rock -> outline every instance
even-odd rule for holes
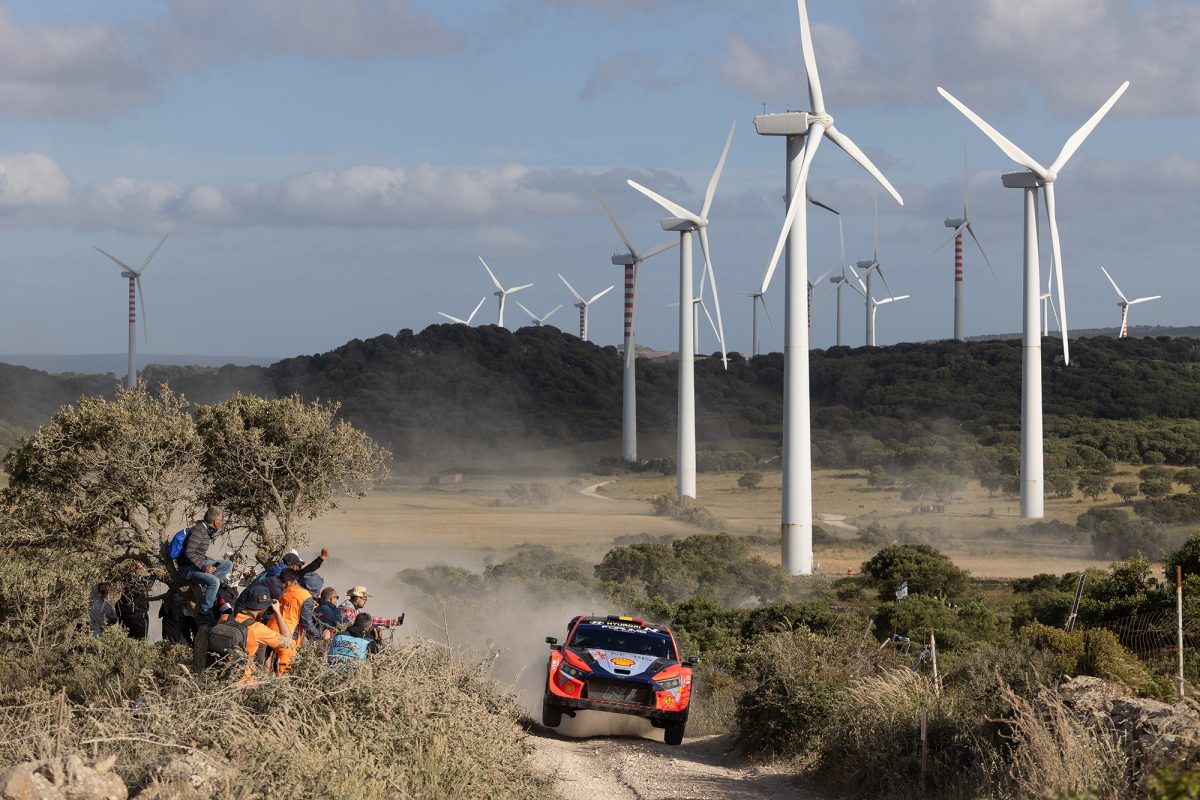
[[[88,766],[79,755],[72,755],[64,759],[54,759],[38,762],[28,762],[11,767],[0,774],[0,800],[128,800],[128,790],[120,777],[110,771],[116,759],[112,757],[103,759],[94,766]]]
[[[220,787],[234,772],[233,766],[218,756],[197,751],[191,751],[172,760],[160,770],[153,781],[137,796],[137,800],[172,800],[181,796],[220,796]]]

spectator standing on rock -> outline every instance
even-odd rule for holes
[[[213,537],[225,523],[224,510],[211,505],[206,511],[204,519],[188,529],[183,553],[177,561],[178,572],[183,580],[200,585],[204,588],[204,595],[197,608],[198,622],[215,622],[212,613],[222,581],[232,569],[232,561],[224,559],[208,559],[207,552]]]
[[[124,587],[115,607],[119,622],[127,632],[130,638],[142,640],[147,639],[149,624],[149,595],[154,583],[154,577],[148,574],[146,568],[138,562],[129,562],[129,573],[124,582]]]
[[[91,594],[91,600],[89,612],[90,632],[92,636],[101,636],[106,628],[118,622],[117,614],[113,606],[109,601],[110,584],[106,582],[99,582],[94,585]]]

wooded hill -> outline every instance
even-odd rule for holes
[[[596,456],[618,456],[621,415],[621,356],[617,349],[589,344],[549,326],[512,332],[493,326],[434,325],[424,330],[352,341],[328,353],[287,359],[266,367],[147,367],[143,376],[152,385],[165,381],[194,401],[211,403],[239,391],[274,396],[289,394],[340,402],[345,416],[393,449],[399,459],[452,457],[509,443],[609,442]],[[922,466],[961,472],[1012,471],[1019,438],[1021,346],[1016,340],[960,343],[952,341],[876,348],[834,348],[811,352],[815,461],[823,466]],[[1162,337],[1155,339],[1082,339],[1072,343],[1072,365],[1063,367],[1059,342],[1044,340],[1044,402],[1050,464],[1056,458],[1054,436],[1117,461],[1200,462],[1200,340]],[[746,359],[734,355],[726,372],[717,357],[700,359],[696,366],[698,435],[702,446],[725,446],[734,439],[763,456],[777,452],[782,416],[782,354]],[[0,364],[0,435],[10,442],[83,393],[113,394],[113,376],[52,375]],[[676,363],[638,360],[639,429],[670,432],[675,422]],[[1069,463],[1086,455],[1060,454]]]

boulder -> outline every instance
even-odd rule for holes
[[[0,800],[128,800],[128,791],[122,779],[110,771],[116,759],[110,756],[90,765],[76,754],[64,758],[18,764],[0,772]]]

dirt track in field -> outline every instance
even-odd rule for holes
[[[727,735],[686,738],[681,746],[671,747],[663,743],[661,731],[651,731],[647,724],[645,735],[603,735],[572,737],[539,727],[531,731],[535,766],[555,777],[557,795],[565,800],[627,800],[820,800],[819,796],[793,784],[791,775],[757,767],[732,751],[732,738]]]

